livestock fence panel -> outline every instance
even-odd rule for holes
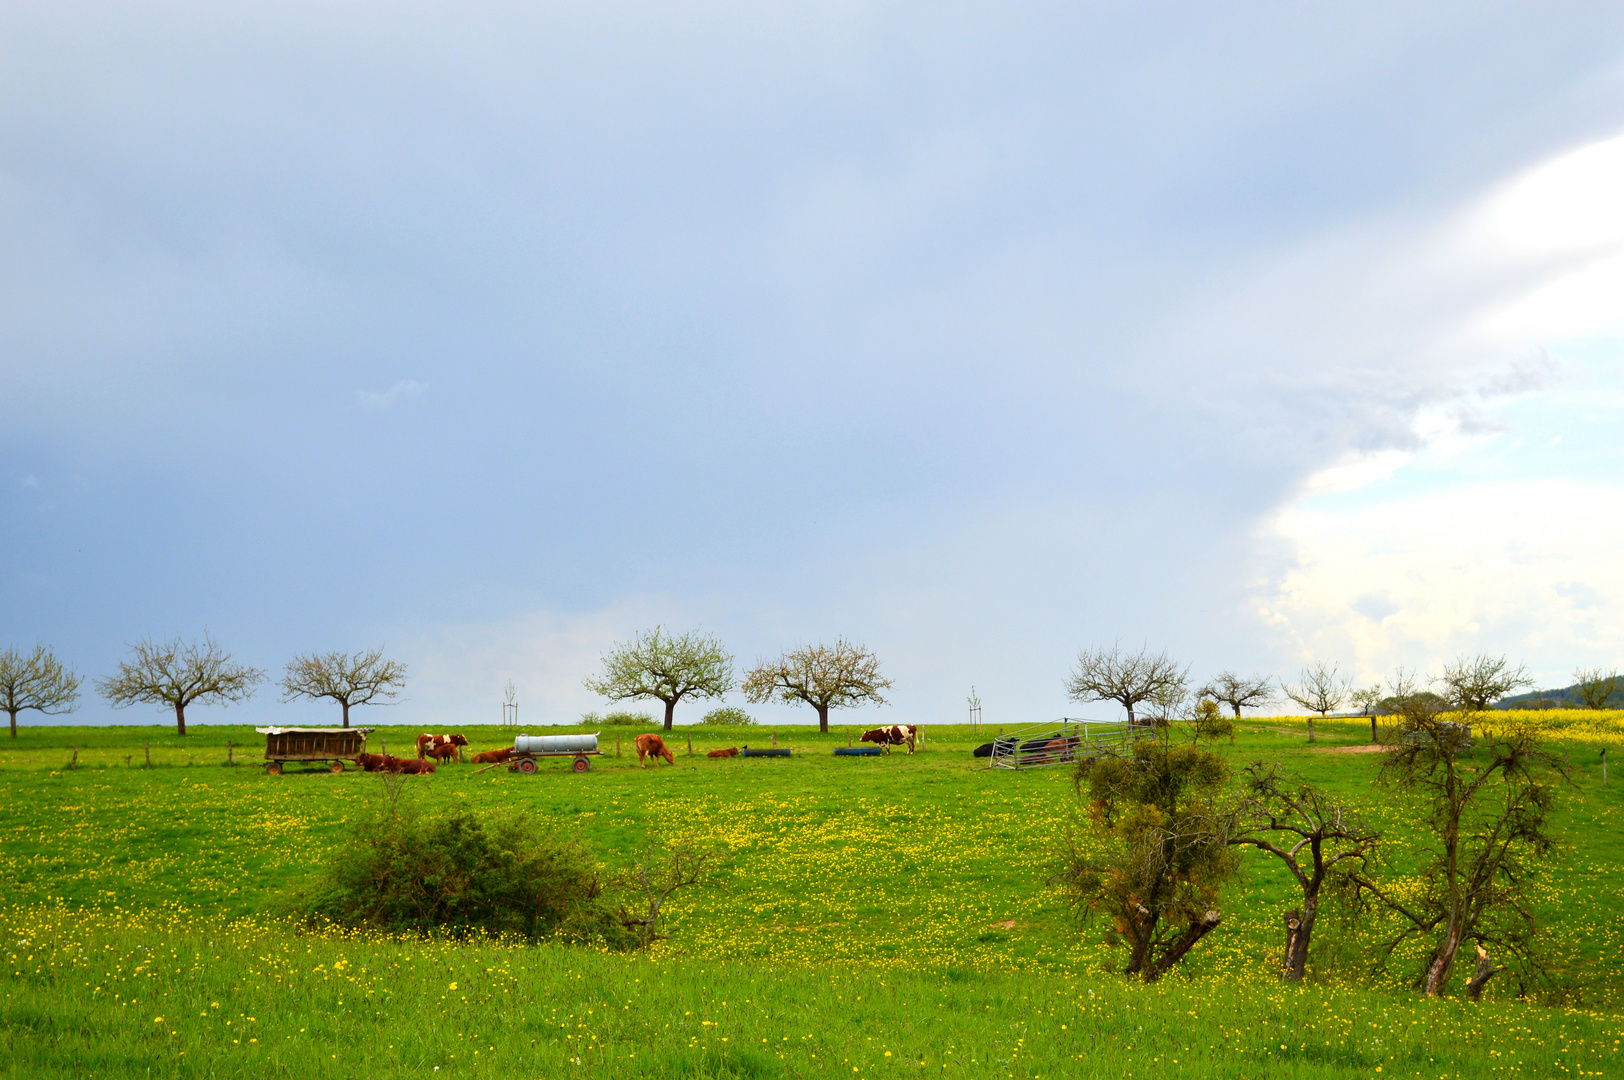
[[[1151,736],[1151,730],[1141,725],[1131,725],[1126,720],[1110,721],[1066,717],[1054,722],[1031,726],[1000,735],[993,741],[988,767],[1018,770],[1068,763],[1080,757],[1122,753],[1140,738]]]

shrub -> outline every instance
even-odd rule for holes
[[[758,722],[741,708],[724,706],[713,710],[703,717],[702,723],[706,725],[753,726]]]
[[[654,725],[656,721],[652,715],[647,713],[635,713],[628,711],[620,710],[609,713],[602,717],[601,723],[608,726],[645,726]]]
[[[557,938],[620,947],[634,943],[633,936],[619,923],[601,884],[596,863],[583,843],[542,831],[516,812],[482,816],[461,808],[430,816],[400,806],[393,791],[383,810],[357,827],[347,843],[325,869],[313,890],[293,902],[297,913],[306,919],[397,932],[481,932],[530,938]]]

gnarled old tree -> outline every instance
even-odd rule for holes
[[[143,702],[173,708],[178,735],[186,735],[185,708],[196,702],[227,704],[248,700],[265,676],[264,671],[236,663],[207,633],[201,644],[184,642],[180,637],[160,642],[147,638],[131,644],[131,658],[120,662],[117,674],[97,682],[98,690],[116,709]]]
[[[1348,693],[1347,683],[1337,678],[1338,666],[1334,663],[1328,666],[1322,661],[1317,661],[1302,670],[1300,681],[1296,684],[1282,684],[1286,696],[1305,709],[1322,717],[1339,705]],[[1313,716],[1308,717],[1308,741],[1312,744],[1315,740]]]
[[[1301,906],[1285,913],[1286,935],[1282,974],[1286,982],[1303,980],[1311,939],[1324,896],[1333,891],[1355,891],[1361,878],[1368,879],[1367,864],[1379,834],[1359,821],[1352,808],[1314,785],[1282,779],[1275,767],[1256,763],[1247,766],[1229,828],[1229,844],[1254,847],[1279,859],[1294,878],[1302,894]]]
[[[585,679],[585,687],[613,701],[632,699],[654,699],[664,702],[664,730],[672,730],[676,704],[684,698],[721,698],[734,687],[733,658],[717,638],[694,631],[678,636],[665,635],[660,626],[628,642],[618,644],[602,658],[603,674]]]
[[[1069,696],[1079,702],[1114,701],[1125,707],[1130,725],[1140,723],[1135,711],[1139,704],[1169,698],[1176,690],[1182,699],[1189,669],[1172,660],[1165,651],[1153,654],[1144,646],[1136,653],[1123,653],[1118,642],[1108,650],[1082,650],[1066,685]]]
[[[1599,710],[1607,708],[1610,700],[1620,688],[1621,680],[1617,670],[1596,668],[1588,669],[1580,668],[1575,671],[1576,684],[1574,689],[1585,709]]]
[[[0,652],[0,706],[9,716],[11,738],[17,738],[17,717],[20,712],[34,710],[46,716],[72,712],[77,706],[82,677],[66,667],[44,644],[37,644],[34,650],[26,655],[13,647]]]
[[[1137,741],[1128,755],[1079,760],[1074,777],[1078,792],[1087,798],[1087,832],[1070,840],[1066,864],[1052,879],[1084,913],[1104,915],[1112,923],[1108,937],[1125,943],[1130,951],[1125,973],[1150,982],[1165,974],[1222,920],[1218,904],[1222,887],[1233,877],[1236,864],[1216,800],[1227,773],[1222,758],[1192,741],[1185,745],[1168,738]]]
[[[1431,694],[1413,693],[1396,699],[1400,725],[1393,748],[1385,753],[1380,778],[1419,799],[1426,810],[1419,892],[1401,895],[1364,878],[1358,884],[1399,917],[1404,928],[1387,942],[1385,956],[1411,937],[1430,939],[1433,945],[1417,982],[1426,995],[1441,996],[1449,984],[1459,950],[1469,942],[1476,946],[1477,964],[1466,988],[1475,1001],[1490,978],[1505,967],[1494,964],[1494,950],[1538,970],[1532,897],[1536,866],[1556,843],[1548,823],[1555,801],[1554,780],[1567,779],[1564,762],[1544,752],[1535,726],[1513,713],[1497,714],[1492,731],[1474,736],[1473,724],[1484,717],[1463,694],[1448,702]]]
[[[299,698],[332,699],[342,707],[342,726],[348,729],[350,707],[397,700],[405,681],[406,665],[384,657],[381,648],[351,654],[340,652],[296,656],[287,663],[281,684],[284,702]]]
[[[787,652],[774,661],[758,660],[756,667],[747,673],[743,688],[748,700],[755,703],[774,701],[809,704],[818,711],[820,732],[827,733],[829,709],[870,703],[886,705],[882,691],[891,688],[892,682],[881,675],[877,657],[863,646],[853,644],[841,638],[832,645],[817,644]]]

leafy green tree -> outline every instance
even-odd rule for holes
[[[202,643],[188,643],[177,637],[160,643],[147,638],[131,644],[131,658],[120,663],[117,674],[97,682],[98,689],[117,709],[139,703],[156,704],[174,709],[178,735],[186,735],[185,708],[196,702],[227,704],[248,700],[265,676],[264,671],[236,663],[207,633]]]
[[[734,659],[717,638],[694,631],[678,636],[666,635],[660,626],[628,642],[620,643],[602,658],[603,673],[585,680],[585,687],[611,700],[654,699],[665,703],[664,730],[672,730],[676,704],[684,698],[721,698],[735,686],[733,670]]]
[[[66,667],[44,644],[37,644],[33,651],[25,655],[13,646],[0,653],[0,706],[9,716],[11,738],[17,738],[17,717],[20,712],[33,710],[47,716],[73,712],[77,705],[82,677]]]
[[[405,681],[406,664],[383,657],[381,648],[351,654],[339,652],[298,656],[288,662],[281,684],[284,702],[301,698],[333,700],[342,707],[342,727],[349,728],[349,708],[379,701],[386,702],[396,700]]]
[[[756,703],[775,701],[809,704],[818,711],[820,732],[828,733],[828,710],[867,703],[886,704],[882,691],[891,688],[892,682],[880,675],[878,658],[864,647],[840,638],[832,645],[817,644],[787,652],[774,661],[762,660],[748,673],[743,688],[749,701]]]
[[[1073,779],[1079,793],[1087,798],[1087,832],[1071,839],[1065,867],[1052,879],[1085,914],[1099,914],[1110,920],[1109,938],[1126,944],[1130,952],[1124,973],[1151,982],[1161,977],[1222,921],[1219,906],[1221,890],[1234,876],[1237,862],[1227,843],[1225,820],[1216,803],[1228,772],[1222,757],[1194,742],[1176,745],[1168,738],[1137,741],[1128,755],[1079,759]]]

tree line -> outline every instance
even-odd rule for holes
[[[1297,901],[1282,914],[1281,978],[1303,979],[1313,938],[1329,901],[1349,917],[1386,928],[1375,957],[1384,964],[1406,943],[1421,941],[1428,947],[1414,982],[1429,997],[1445,994],[1463,954],[1472,968],[1465,987],[1475,1001],[1491,977],[1513,966],[1523,987],[1551,974],[1540,949],[1533,903],[1536,867],[1556,842],[1550,824],[1558,787],[1571,781],[1566,761],[1544,750],[1536,726],[1512,713],[1499,713],[1486,731],[1479,722],[1496,700],[1527,681],[1523,670],[1493,656],[1462,657],[1424,684],[1413,672],[1396,672],[1378,700],[1395,717],[1377,779],[1398,794],[1421,825],[1420,866],[1400,876],[1393,864],[1394,846],[1350,800],[1256,760],[1235,771],[1209,744],[1234,730],[1219,705],[1239,711],[1262,704],[1263,682],[1224,676],[1190,694],[1186,670],[1162,653],[1127,654],[1115,648],[1083,652],[1070,684],[1073,696],[1122,702],[1137,723],[1132,706],[1145,703],[1156,737],[1137,740],[1126,753],[1084,758],[1075,764],[1074,787],[1085,813],[1052,880],[1081,912],[1107,920],[1109,938],[1126,947],[1125,973],[1152,982],[1168,972],[1223,922],[1223,898],[1239,872],[1238,852],[1250,848],[1280,862],[1295,882]],[[1300,688],[1321,716],[1335,707],[1334,668],[1313,668]]]
[[[674,636],[657,627],[618,644],[601,658],[602,671],[584,680],[587,688],[612,700],[651,699],[665,704],[664,729],[671,730],[677,704],[685,699],[720,698],[739,688],[750,702],[804,704],[816,709],[820,731],[828,732],[830,710],[886,702],[884,692],[892,686],[873,651],[842,638],[789,650],[774,659],[761,659],[737,682],[733,657],[716,637],[695,631]],[[130,653],[112,676],[95,681],[96,690],[116,708],[143,703],[173,710],[178,735],[186,735],[186,709],[195,704],[227,705],[248,700],[267,677],[266,671],[238,662],[207,633],[201,641],[143,639],[130,645]],[[278,683],[284,701],[330,699],[341,707],[342,726],[349,727],[351,707],[398,700],[406,681],[407,666],[375,649],[355,653],[333,652],[298,655],[288,662]],[[0,705],[10,716],[11,737],[17,737],[17,715],[32,710],[50,716],[76,710],[83,679],[42,644],[26,654],[13,647],[0,653]]]

